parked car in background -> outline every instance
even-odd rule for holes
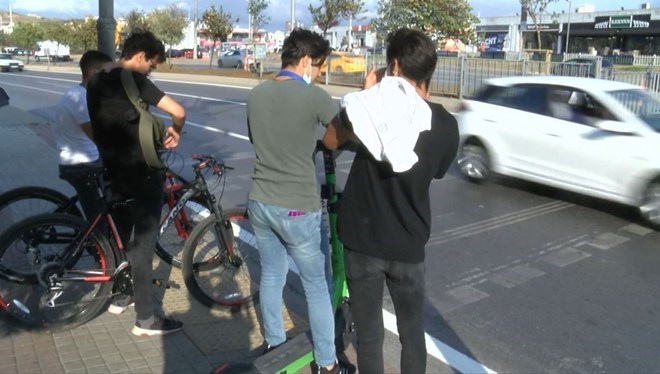
[[[173,58],[176,58],[183,57],[184,53],[183,54],[183,50],[177,49],[171,49],[166,52],[166,56]]]
[[[332,52],[321,68],[321,73],[326,73],[326,65],[329,64],[329,71],[336,74],[351,73],[363,73],[365,70],[365,56],[358,56],[345,52]]]
[[[193,58],[194,52],[194,50],[189,48],[182,50],[183,54],[183,57],[188,58]],[[198,49],[197,54],[197,58],[200,59],[203,57],[203,53],[202,51]]]
[[[660,229],[660,123],[660,102],[637,86],[614,81],[574,77],[544,76],[522,76],[487,80],[485,87],[475,98],[463,101],[461,110],[456,117],[459,123],[460,145],[457,161],[459,169],[466,178],[475,182],[483,182],[493,173],[514,177],[636,207],[645,221],[656,229]]]
[[[20,60],[14,58],[11,54],[7,53],[2,53],[0,56],[0,71],[6,72],[13,71],[23,71],[24,67],[24,63]]]
[[[554,75],[584,77],[605,79],[609,79],[613,72],[613,63],[609,60],[595,56],[593,57],[581,57],[567,60],[563,62],[559,63],[552,67],[551,72]]]
[[[230,67],[243,68],[249,58],[251,60],[252,52],[245,49],[235,49],[222,53],[218,58],[218,67]]]

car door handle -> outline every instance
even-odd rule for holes
[[[561,137],[557,134],[551,133],[546,133],[546,135],[553,137]]]
[[[497,123],[498,121],[491,119],[484,119],[485,122],[493,123]]]

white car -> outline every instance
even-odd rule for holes
[[[0,71],[6,72],[9,71],[22,71],[24,68],[24,63],[21,61],[13,58],[12,54],[2,53],[0,56]]]
[[[461,143],[457,160],[460,171],[471,181],[480,182],[486,180],[491,172],[527,180],[632,206],[638,207],[643,219],[655,229],[660,229],[660,102],[637,86],[619,82],[585,78],[545,76],[488,79],[482,92],[474,98],[463,102],[462,109],[457,115]]]

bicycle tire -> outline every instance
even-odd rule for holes
[[[81,272],[94,271],[94,275],[86,272],[86,276],[112,276],[116,268],[116,256],[106,237],[95,230],[88,237],[80,254],[65,264],[60,257],[66,252],[69,245],[88,229],[88,223],[81,218],[66,213],[49,213],[28,218],[10,227],[0,238],[0,305],[4,311],[22,326],[46,332],[55,332],[74,328],[94,318],[107,303],[112,294],[112,279],[93,281],[61,281],[62,295],[57,298],[54,306],[48,306],[47,302],[55,294],[48,291],[44,280],[50,275],[56,274],[62,276],[73,274],[84,276]]]
[[[190,200],[189,199],[181,210],[186,213],[184,217],[179,212],[178,220],[181,227],[185,234],[180,235],[175,222],[172,222],[158,239],[156,246],[156,254],[164,261],[174,267],[181,268],[181,258],[185,242],[195,227],[210,215],[211,213],[206,200],[200,196],[193,196]],[[161,218],[161,224],[170,210],[167,201],[164,202]],[[176,196],[175,201],[178,201],[179,196]]]
[[[74,201],[60,192],[50,188],[38,186],[25,186],[6,191],[0,195],[0,232],[6,231],[11,225],[24,219],[38,214],[59,212],[71,214],[79,217],[83,217],[82,213]]]
[[[222,306],[227,307],[233,307],[240,306],[254,300],[257,297],[260,273],[260,263],[254,234],[245,209],[225,210],[223,223],[220,227],[231,242],[228,246],[223,244],[218,245],[215,228],[218,223],[214,216],[209,217],[195,228],[186,242],[183,253],[182,271],[186,287],[196,300],[208,307]],[[229,261],[227,247],[231,247],[234,257],[239,263]]]

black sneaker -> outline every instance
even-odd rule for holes
[[[318,369],[317,373],[320,374],[351,374],[355,373],[356,369],[355,366],[349,364],[341,363],[343,362],[339,362],[335,364],[333,368],[329,370],[324,367],[318,367]]]
[[[285,342],[273,346],[269,344],[267,345],[266,346],[263,352],[263,354],[266,354],[277,348],[281,346],[290,340],[288,337],[287,338],[285,341]]]
[[[135,325],[131,331],[133,335],[140,336],[152,336],[165,335],[180,331],[183,327],[183,323],[166,317],[154,317],[150,320],[154,321],[149,325],[145,325],[149,322],[143,322],[137,321]]]

